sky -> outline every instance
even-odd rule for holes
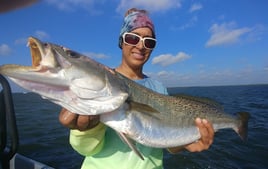
[[[160,81],[167,87],[204,86],[261,84],[268,84],[268,1],[263,0],[156,0],[66,0],[43,0],[30,6],[0,14],[0,64],[14,64],[31,65],[30,51],[27,45],[27,37],[34,36],[43,41],[55,43],[84,54],[107,66],[114,68],[121,63],[121,50],[118,46],[118,38],[123,21],[124,12],[128,9],[134,7],[147,10],[154,23],[156,31],[157,45],[148,61],[144,67],[145,74]]]

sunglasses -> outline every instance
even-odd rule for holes
[[[138,44],[141,41],[143,41],[143,44],[144,48],[152,50],[156,45],[156,39],[149,37],[142,37],[136,34],[127,32],[125,33],[124,33],[122,37],[123,37],[123,42],[128,45],[134,46]]]

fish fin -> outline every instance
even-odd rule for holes
[[[210,106],[212,106],[219,109],[223,110],[223,106],[221,104],[214,100],[210,98],[205,97],[201,97],[193,96],[185,94],[176,94],[171,96],[178,98],[180,97],[182,98],[191,100],[206,104]]]
[[[238,130],[236,131],[241,138],[241,139],[245,141],[246,139],[247,141],[248,125],[248,121],[250,117],[250,114],[247,112],[239,112],[238,114],[238,118],[241,122],[239,126],[238,125]]]
[[[144,158],[137,148],[135,146],[132,140],[127,137],[126,134],[118,132],[117,133],[123,142],[125,142],[130,148],[131,149],[133,150],[135,154],[139,156],[143,161],[144,159]]]
[[[160,113],[160,112],[150,106],[148,106],[148,105],[136,102],[129,102],[130,108],[131,109],[133,109],[139,112],[146,113]]]

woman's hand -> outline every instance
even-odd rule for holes
[[[97,115],[81,115],[73,113],[64,108],[63,108],[60,113],[59,116],[59,120],[62,125],[71,129],[77,129],[81,131],[87,130],[93,128],[98,124],[99,124],[99,116]]]
[[[168,148],[168,151],[172,153],[176,153],[181,151],[184,149],[185,149],[191,152],[200,152],[204,150],[207,150],[213,142],[214,136],[214,130],[212,124],[205,119],[203,119],[197,118],[195,121],[196,125],[198,128],[201,135],[201,138],[195,142],[189,144],[184,146],[171,148]]]
[[[199,152],[205,150],[207,150],[213,142],[214,136],[214,130],[212,124],[205,119],[203,119],[197,118],[195,121],[196,125],[199,129],[200,135],[201,133],[201,138],[197,141],[186,146],[185,145],[185,149],[186,149],[191,152]]]

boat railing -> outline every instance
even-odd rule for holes
[[[9,162],[15,154],[17,151],[19,143],[18,132],[17,128],[13,102],[11,90],[10,86],[8,82],[5,77],[0,74],[0,84],[1,82],[0,90],[1,88],[0,97],[0,159],[1,167],[4,169],[8,169],[9,167]]]

